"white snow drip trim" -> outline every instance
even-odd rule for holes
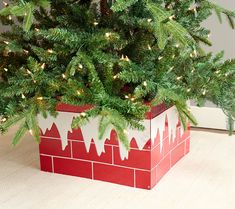
[[[166,120],[168,120],[168,124],[169,138],[170,141],[174,141],[176,137],[177,126],[179,121],[178,113],[175,107],[172,107],[151,120],[147,119],[142,122],[146,129],[142,132],[137,130],[128,129],[127,131],[129,142],[134,138],[135,139],[139,149],[142,150],[150,138],[153,144],[158,133],[160,136],[160,149],[162,152],[163,144],[163,134],[165,130],[165,126]],[[62,144],[62,148],[65,149],[68,144],[68,132],[72,132],[71,126],[73,118],[78,116],[80,113],[59,112],[57,117],[48,116],[46,119],[41,116],[43,115],[38,115],[38,122],[43,134],[48,130],[50,130],[54,124],[56,125],[61,138]],[[106,139],[110,139],[110,134],[112,127],[110,126],[106,132],[102,140],[99,140],[98,131],[100,116],[90,120],[88,124],[81,127],[83,137],[87,152],[89,152],[90,146],[93,138],[97,151],[98,155],[101,155],[105,150],[104,144]],[[128,152],[122,143],[120,143],[120,155],[123,160],[128,157]],[[183,133],[183,129],[180,132],[181,136]]]

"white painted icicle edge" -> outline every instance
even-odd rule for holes
[[[169,136],[169,140],[175,140],[178,121],[178,115],[177,111],[175,107],[171,107],[171,108],[165,111],[156,117],[151,120],[145,120],[141,123],[145,126],[145,130],[143,131],[134,130],[130,129],[127,131],[129,142],[134,138],[135,138],[137,145],[141,151],[147,142],[150,138],[153,144],[158,133],[159,133],[160,137],[160,147],[162,152],[163,144],[163,133],[165,130],[165,123],[168,119],[168,124]],[[68,132],[72,130],[71,125],[73,118],[79,115],[79,113],[59,112],[56,118],[49,116],[46,119],[41,116],[43,115],[38,115],[38,122],[43,134],[45,134],[46,130],[50,130],[54,124],[56,125],[61,138],[62,144],[62,148],[65,149],[68,143]],[[98,155],[101,155],[105,150],[104,144],[106,139],[110,139],[110,134],[112,127],[110,126],[106,132],[102,140],[99,140],[98,131],[100,116],[90,120],[90,122],[86,125],[81,127],[83,137],[87,152],[89,152],[90,146],[93,138],[97,151]],[[120,155],[123,160],[128,157],[128,152],[122,143],[119,143],[120,151]],[[182,127],[180,133],[183,133]],[[149,131],[151,126],[151,132]]]

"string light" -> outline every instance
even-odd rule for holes
[[[188,90],[187,88],[187,92],[190,92],[191,91],[190,87]]]
[[[51,54],[53,53],[53,50],[52,49],[48,49],[47,52]]]
[[[9,20],[12,20],[12,16],[10,14],[8,17]]]
[[[216,74],[219,74],[220,72],[220,70],[215,71]]]
[[[1,121],[2,122],[6,122],[8,120],[6,118],[2,118]]]
[[[118,75],[114,75],[113,78],[113,79],[117,79],[118,77]]]
[[[126,134],[129,134],[129,132],[125,129],[122,131]]]
[[[28,55],[29,51],[24,49],[23,51],[26,55],[27,53]]]
[[[3,71],[8,72],[8,69],[6,68],[3,69],[5,70]]]
[[[175,57],[175,55],[172,55],[173,60]]]
[[[81,114],[82,117],[85,117],[86,115],[85,111],[84,113],[83,111]]]
[[[126,97],[124,98],[129,99],[129,96],[127,95],[124,96]]]
[[[226,73],[225,76],[228,77],[229,75],[229,73]]]
[[[43,99],[43,97],[37,97],[37,101],[38,100],[42,101]]]
[[[32,75],[32,72],[31,71],[27,69],[27,73],[30,75]]]
[[[175,47],[178,48],[180,47],[180,44],[176,44]]]
[[[4,1],[2,3],[5,5],[3,6],[8,6],[8,3]]]
[[[148,24],[149,23],[152,22],[152,19],[147,19]]]
[[[121,55],[123,56],[119,59],[123,61],[127,61],[127,62],[131,60],[128,58],[128,56]]]
[[[182,79],[182,76],[180,76],[175,79],[180,80]]]
[[[29,131],[29,132],[32,136],[33,134],[33,132],[31,128]]]
[[[79,63],[78,68],[83,69],[83,65],[81,63],[80,65]]]
[[[33,29],[37,32],[41,31],[37,28]]]
[[[93,24],[95,25],[93,26],[97,26],[99,23],[95,21]]]
[[[65,79],[66,79],[66,75],[64,74],[62,74],[62,78]]]
[[[160,60],[164,57],[160,56],[159,55],[158,60]]]
[[[169,21],[170,20],[176,19],[174,18],[177,16],[173,15],[169,17]]]
[[[44,63],[41,65],[41,69],[45,69],[45,65],[47,64]]]
[[[25,99],[26,98],[24,94],[22,94],[21,97],[23,99]]]
[[[78,89],[77,91],[77,94],[80,95],[81,95],[81,93]]]
[[[147,85],[147,82],[145,81],[144,80],[143,84],[146,88]]]
[[[208,91],[204,90],[203,90],[202,94],[205,95],[206,95],[206,92]]]
[[[113,34],[109,32],[108,32],[106,33],[105,34],[106,38],[111,38],[109,37]]]
[[[194,73],[195,72],[195,68],[194,67],[191,71],[191,73]]]
[[[148,50],[152,50],[151,46],[148,44],[147,48],[148,46]]]
[[[2,41],[7,45],[10,43],[7,41]]]
[[[131,100],[132,102],[135,101],[135,97],[132,97]]]
[[[174,68],[174,67],[175,66],[170,67],[169,71],[170,70],[171,72]]]

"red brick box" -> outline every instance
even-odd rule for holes
[[[77,107],[66,105],[61,105],[57,107],[59,113],[57,118],[49,117],[45,119],[40,116],[38,117],[40,126],[42,132],[41,136],[40,153],[41,170],[44,171],[87,178],[115,183],[138,188],[149,189],[153,188],[166,173],[185,155],[189,152],[190,144],[190,130],[184,131],[180,125],[177,112],[175,107],[168,108],[164,105],[160,105],[152,108],[151,112],[146,114],[146,118],[143,123],[147,129],[143,132],[132,130],[128,130],[128,135],[130,143],[130,151],[128,152],[122,144],[118,142],[116,132],[110,128],[107,132],[103,140],[98,140],[98,126],[99,118],[92,119],[88,125],[71,131],[71,125],[72,119],[85,110],[89,109],[91,106]]]

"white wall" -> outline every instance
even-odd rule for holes
[[[222,50],[226,51],[225,52],[225,58],[235,58],[235,30],[231,30],[231,27],[230,27],[226,16],[223,17],[223,24],[220,24],[216,15],[217,14],[213,14],[204,24],[205,26],[211,30],[211,35],[210,40],[212,41],[213,45],[212,47],[205,47],[206,51],[211,51],[216,53],[221,51]],[[211,1],[220,5],[224,7],[225,8],[235,11],[235,0],[211,0]]]

